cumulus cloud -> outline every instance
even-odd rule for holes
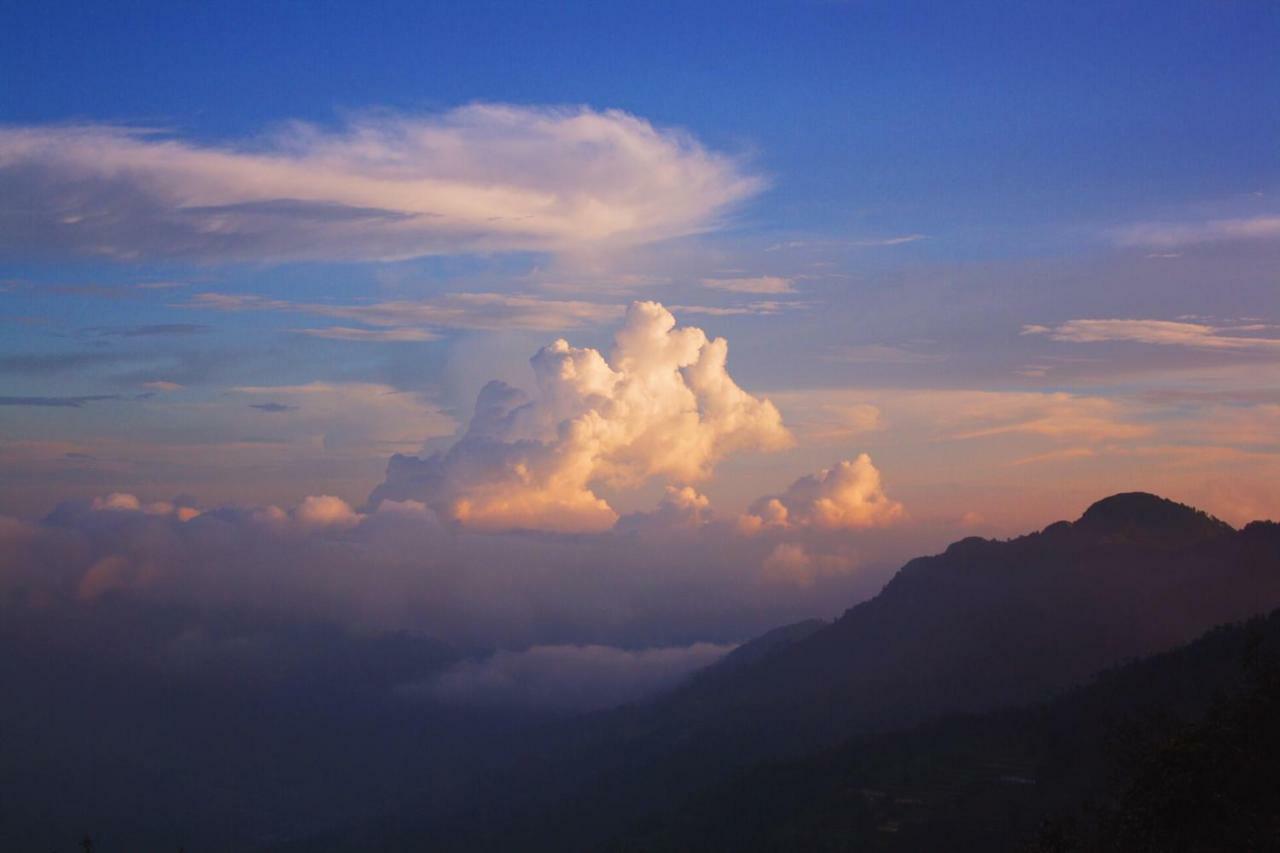
[[[904,517],[903,505],[889,498],[883,490],[880,473],[865,452],[852,460],[845,460],[832,467],[798,479],[782,495],[760,498],[739,523],[744,532],[752,533],[768,528],[810,527],[828,530],[877,527],[892,524]]]
[[[1051,328],[1040,324],[1023,326],[1022,335],[1047,335],[1054,340],[1075,343],[1130,342],[1169,346],[1179,346],[1205,350],[1254,351],[1280,354],[1280,338],[1265,336],[1264,332],[1274,334],[1275,327],[1259,324],[1248,324],[1233,326],[1216,326],[1200,323],[1146,319],[1079,319],[1066,322]]]
[[[93,599],[115,590],[127,588],[135,583],[135,571],[128,561],[119,556],[109,556],[96,561],[85,573],[77,587],[77,596],[81,599]]]
[[[710,151],[686,133],[660,128],[625,112],[477,104],[429,116],[365,115],[333,130],[295,122],[266,137],[221,146],[188,140],[161,131],[100,125],[15,127],[0,130],[0,196],[24,202],[0,218],[0,251],[84,252],[114,258],[165,257],[276,260],[392,260],[439,253],[518,250],[557,251],[604,245],[631,245],[709,230],[735,205],[762,189],[762,182],[731,157]]]
[[[619,519],[615,528],[621,531],[666,531],[695,530],[711,522],[713,516],[709,498],[689,486],[667,486],[664,495],[655,511],[633,513]]]
[[[707,478],[718,460],[738,450],[772,450],[789,446],[792,440],[775,406],[742,390],[726,372],[728,345],[724,339],[710,339],[697,327],[677,327],[673,315],[654,301],[631,305],[609,358],[592,348],[574,348],[563,338],[541,349],[531,360],[538,388],[535,398],[498,381],[481,390],[467,434],[449,450],[424,459],[396,455],[389,464],[386,481],[374,491],[370,501],[420,499],[448,520],[483,529],[529,528],[563,530],[598,530],[612,527],[618,514],[593,490],[599,483],[626,489],[656,477],[681,485]]]
[[[781,542],[764,558],[761,568],[761,577],[767,584],[809,587],[816,583],[820,578],[849,571],[856,566],[854,561],[842,554],[815,553],[802,542]]]
[[[200,514],[199,510],[191,506],[162,501],[143,503],[136,495],[116,492],[106,496],[92,499],[90,507],[95,511],[137,512],[153,516],[171,516],[182,522],[188,521]]]
[[[451,704],[474,706],[516,706],[555,711],[588,711],[618,706],[673,686],[694,672],[715,662],[734,648],[731,644],[698,643],[687,646],[630,650],[601,645],[540,645],[521,651],[499,651],[484,660],[463,661],[429,682],[405,686],[407,692],[424,694]]]
[[[513,648],[451,675],[456,701],[506,692],[545,707],[599,707],[661,687],[765,628],[845,607],[877,588],[885,575],[862,571],[878,553],[884,566],[901,552],[902,531],[881,529],[900,507],[883,495],[875,468],[860,459],[800,481],[777,500],[787,517],[756,536],[739,536],[733,519],[717,520],[698,484],[730,453],[781,448],[792,440],[773,404],[740,388],[727,371],[727,343],[685,326],[657,303],[635,303],[607,353],[557,340],[534,355],[531,394],[494,382],[480,394],[470,426],[453,448],[425,459],[399,456],[367,506],[353,506],[343,489],[306,486],[303,500],[271,496],[280,506],[200,505],[186,499],[155,501],[157,479],[91,500],[68,501],[38,523],[0,519],[0,609],[61,602],[70,623],[87,608],[162,613],[179,626],[192,612],[238,614],[251,628],[262,614],[340,624],[353,630],[404,629],[453,642],[465,650]],[[308,461],[350,456],[367,459],[455,432],[454,423],[420,396],[369,383],[314,384],[233,388],[219,401],[166,403],[166,412],[198,419],[211,434],[254,435],[253,466],[280,473],[291,453]],[[667,486],[656,510],[618,518],[604,496],[646,484]],[[41,451],[62,459],[79,448],[52,444]],[[182,446],[174,455],[208,455],[208,447]],[[857,560],[844,540],[857,536]]]
[[[351,506],[339,498],[327,495],[309,496],[293,510],[293,519],[304,528],[349,528],[358,525],[363,516],[355,512]]]

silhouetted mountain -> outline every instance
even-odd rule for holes
[[[1099,501],[1089,507],[1073,527],[1077,533],[1094,537],[1097,541],[1117,543],[1126,542],[1146,543],[1171,547],[1229,535],[1235,531],[1229,525],[1199,510],[1146,493],[1135,492],[1118,494]]]
[[[1048,703],[1017,710],[946,718],[907,732],[862,737],[801,760],[762,763],[736,773],[665,812],[650,814],[613,838],[606,847],[619,850],[840,851],[995,850],[1077,851],[1204,851],[1269,849],[1280,841],[1280,674],[1274,663],[1280,648],[1280,610],[1247,623],[1215,629],[1191,645],[1104,673],[1092,683]]]
[[[741,645],[712,665],[712,669],[723,670],[734,669],[757,661],[784,647],[804,639],[829,625],[828,621],[814,618],[773,629]]]
[[[1037,702],[1084,682],[1103,669],[1185,644],[1213,626],[1237,621],[1280,606],[1280,524],[1254,523],[1240,531],[1193,509],[1149,494],[1131,493],[1098,501],[1075,523],[1060,522],[1009,542],[966,538],[939,555],[909,561],[876,597],[852,608],[831,625],[763,637],[729,665],[711,667],[679,689],[655,701],[588,717],[539,739],[474,794],[480,809],[447,816],[426,806],[407,825],[430,828],[436,849],[591,849],[643,814],[674,807],[693,791],[754,762],[818,751],[851,736],[904,730],[943,714],[974,713]],[[406,849],[403,837],[366,826],[355,845]]]
[[[970,538],[953,544],[942,554],[910,561],[878,596],[849,610],[836,622],[742,667],[710,671],[664,701],[661,725],[706,726],[720,736],[779,751],[816,746],[851,733],[899,728],[942,712],[981,710],[1033,701],[1080,682],[1105,667],[1185,643],[1213,625],[1236,621],[1280,605],[1280,525],[1256,524],[1241,532],[1196,510],[1150,495],[1135,493],[1111,497],[1092,505],[1076,523],[1057,523],[1040,532],[1005,542]]]
[[[64,847],[90,830],[106,849],[241,849],[268,839],[305,839],[294,850],[575,850],[625,843],[682,845],[715,830],[715,809],[746,810],[740,826],[777,825],[777,847],[795,848],[863,819],[898,828],[874,835],[886,844],[950,826],[955,838],[1007,839],[1044,814],[1072,814],[1102,761],[1071,730],[1096,731],[1122,702],[1106,703],[1088,725],[1069,715],[1047,736],[1032,712],[973,716],[1045,700],[1112,666],[1185,644],[1208,628],[1280,607],[1280,525],[1259,521],[1239,531],[1192,509],[1150,495],[1128,494],[1098,502],[1078,520],[1009,541],[963,539],[941,554],[911,561],[875,596],[829,624],[814,619],[767,632],[668,694],[650,701],[570,720],[406,702],[398,686],[421,682],[459,659],[459,652],[421,636],[356,634],[299,620],[271,621],[240,612],[165,610],[108,598],[89,606],[18,609],[0,624],[0,679],[13,698],[0,706],[0,848]],[[1145,688],[1137,677],[1124,681],[1135,705],[1148,695],[1175,709],[1180,701],[1154,679]],[[1180,682],[1201,711],[1216,680],[1202,674]],[[893,802],[849,792],[852,766]],[[1024,778],[1037,778],[1036,791],[1059,791],[1053,804],[1028,798]],[[1159,800],[1114,808],[1158,813]],[[690,822],[688,809],[705,810],[709,823]],[[990,768],[1010,778],[992,788]],[[818,812],[792,813],[810,798]],[[781,769],[785,784],[760,762]]]

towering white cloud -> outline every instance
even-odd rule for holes
[[[114,257],[179,256],[226,259],[397,259],[437,253],[515,250],[557,251],[597,245],[630,245],[708,230],[733,206],[763,186],[732,158],[709,151],[687,134],[659,128],[624,112],[479,104],[424,117],[367,115],[333,131],[295,122],[272,136],[234,145],[201,144],[152,131],[100,125],[0,128],[0,197],[24,200],[17,215],[0,213],[0,250],[73,251]]]
[[[592,489],[600,483],[619,488],[633,487],[655,477],[682,485],[706,478],[721,457],[739,450],[773,450],[788,446],[792,440],[775,406],[742,390],[726,372],[727,341],[708,338],[700,328],[676,327],[673,315],[656,302],[633,303],[608,359],[592,348],[575,348],[562,339],[542,348],[531,360],[538,390],[535,399],[500,382],[489,383],[480,393],[468,432],[451,450],[423,459],[394,456],[386,480],[372,495],[371,501],[416,499],[427,503],[442,517],[481,529],[528,528],[563,530],[597,530],[613,526],[618,514]]]

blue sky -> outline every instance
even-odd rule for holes
[[[8,4],[0,44],[0,115],[12,124],[86,120],[160,124],[198,139],[239,139],[291,118],[327,123],[343,112],[377,107],[431,112],[472,101],[617,107],[660,124],[687,127],[712,147],[750,152],[775,186],[749,219],[760,227],[842,231],[847,228],[948,231],[1027,224],[1104,222],[1275,185],[1274,141],[1280,128],[1275,89],[1280,13],[1271,3],[582,3],[383,3],[359,4]]]
[[[0,511],[39,516],[61,499],[128,489],[155,501],[188,492],[206,502],[279,502],[330,492],[358,505],[380,481],[389,454],[448,446],[488,378],[531,387],[527,357],[557,337],[606,350],[627,302],[652,298],[731,345],[730,368],[740,386],[774,399],[798,440],[791,449],[764,456],[727,456],[700,488],[729,513],[807,473],[867,450],[914,519],[943,537],[965,519],[995,533],[1067,513],[1109,489],[1141,485],[1199,503],[1235,520],[1280,511],[1275,386],[1280,192],[1280,7],[1268,2],[1049,3],[712,3],[4,4],[0,37],[0,125],[12,132],[0,157],[9,211],[0,221],[0,323],[0,453]],[[247,157],[264,153],[330,180],[371,179],[396,165],[398,125],[443,132],[478,160],[430,172],[478,192],[492,185],[608,198],[598,212],[493,235],[430,222],[436,211],[413,207],[423,230],[401,243],[399,202],[367,203],[368,187],[303,201],[307,178],[279,177],[288,192],[256,194]],[[585,163],[558,147],[570,132],[554,121],[533,155],[512,155],[556,109],[579,110],[648,153]],[[652,506],[664,483],[659,476],[632,491],[600,486],[621,510]],[[212,151],[239,159],[237,183],[224,193],[200,159]],[[620,210],[649,220],[596,240],[591,227]],[[168,204],[203,217],[197,237],[174,225]],[[178,171],[149,170],[171,143],[184,147]],[[468,105],[506,105],[508,117],[457,118]],[[86,125],[100,130],[74,154],[53,153]],[[358,147],[361,133],[384,134],[372,166]],[[105,223],[92,240],[69,235],[85,217]],[[95,165],[96,151],[137,158],[130,167]],[[644,176],[671,164],[685,171],[666,184]],[[35,152],[15,153],[25,132],[40,135]],[[518,305],[477,302],[479,294],[528,299]],[[207,240],[228,219],[235,239]]]

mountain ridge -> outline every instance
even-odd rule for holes
[[[936,554],[908,561],[877,595],[850,608],[830,625],[783,626],[756,639],[755,651],[729,666],[711,666],[662,697],[580,718],[530,747],[479,791],[486,830],[476,833],[480,812],[421,819],[437,833],[439,849],[595,849],[619,823],[671,804],[709,782],[757,761],[802,756],[849,738],[909,729],[939,715],[980,713],[1034,703],[1079,685],[1105,669],[1185,644],[1213,627],[1280,607],[1280,525],[1257,521],[1239,531],[1193,508],[1144,493],[1121,493],[1094,503],[1080,518],[1005,541],[969,538]],[[359,837],[364,846],[383,837],[375,830]],[[495,801],[504,804],[501,818],[491,814]]]
[[[1178,835],[1190,831],[1213,840],[1230,828],[1238,839],[1270,814],[1275,825],[1277,735],[1252,721],[1250,729],[1229,734],[1257,750],[1254,761],[1271,785],[1229,784],[1238,800],[1224,804],[1185,786],[1201,768],[1182,757],[1189,729],[1208,716],[1255,702],[1260,687],[1274,710],[1280,686],[1280,610],[1242,622],[1215,627],[1189,644],[1101,672],[1088,683],[1042,703],[974,715],[949,715],[888,736],[862,736],[799,759],[757,763],[691,795],[673,809],[647,815],[616,835],[609,848],[648,851],[701,849],[768,850],[784,849],[909,851],[918,849],[1075,851],[1094,850],[1117,836],[1160,835],[1164,842],[1136,849],[1178,849]],[[1154,826],[1136,823],[1132,817],[1152,818],[1143,808],[1169,795],[1195,798],[1199,804],[1175,823],[1162,814]],[[1151,771],[1166,778],[1170,766],[1151,763],[1170,747],[1178,750],[1177,777],[1149,790]],[[1218,768],[1238,768],[1231,754],[1211,763]]]
[[[1004,647],[1033,638],[1041,653],[987,683],[986,701],[954,695],[939,703],[951,710],[976,710],[1032,700],[1049,690],[1068,687],[1106,666],[1186,642],[1208,627],[1252,615],[1261,607],[1280,605],[1280,570],[1259,571],[1250,548],[1259,548],[1274,561],[1280,553],[1280,526],[1258,521],[1242,532],[1194,508],[1143,492],[1126,492],[1095,501],[1075,522],[1059,522],[1012,540],[964,539],[937,554],[908,561],[877,595],[848,609],[834,623],[749,666],[754,679],[778,679],[777,693],[793,708],[806,694],[811,702],[835,700],[840,706],[857,697],[836,689],[852,661],[872,674],[862,684],[868,690],[891,687],[893,666],[911,667],[914,676],[946,681],[950,672],[980,670],[978,656],[1000,654]],[[879,663],[855,650],[876,647],[881,638],[908,653]],[[928,646],[963,644],[977,634],[966,661]],[[872,729],[902,722],[900,713],[854,723]],[[718,676],[715,692],[732,694],[733,686]],[[899,709],[918,719],[923,709]],[[895,627],[913,635],[892,637]],[[958,694],[965,686],[950,684]]]

